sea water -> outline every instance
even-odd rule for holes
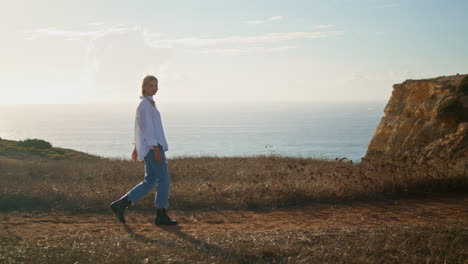
[[[325,159],[346,158],[358,163],[365,154],[369,143],[382,116],[386,101],[372,102],[246,102],[214,103],[210,102],[188,103],[156,102],[160,112],[169,149],[166,153],[167,158],[182,156],[253,156],[263,154],[274,154],[299,157],[311,157]],[[0,137],[5,139],[22,140],[29,138],[37,138],[47,140],[54,146],[73,149],[110,158],[130,159],[133,148],[133,138],[136,107],[138,103],[128,104],[10,105],[0,106]]]

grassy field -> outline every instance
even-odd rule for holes
[[[436,214],[435,210],[417,211],[418,206],[395,210],[393,217],[383,218],[372,227],[351,218],[331,228],[327,225],[316,226],[312,220],[321,218],[326,224],[334,214],[326,216],[314,215],[309,218],[299,217],[314,211],[320,205],[332,206],[323,212],[333,212],[336,204],[352,210],[357,202],[372,204],[383,202],[393,204],[397,201],[457,192],[464,194],[468,188],[468,177],[464,168],[454,168],[450,160],[419,162],[409,157],[377,157],[354,164],[345,160],[332,160],[286,157],[275,155],[248,157],[180,157],[167,160],[171,177],[170,212],[180,217],[181,225],[175,229],[159,229],[152,226],[154,191],[129,209],[130,216],[135,220],[147,217],[135,231],[118,223],[108,208],[109,203],[122,195],[144,178],[144,164],[140,162],[103,158],[41,144],[42,150],[29,143],[0,140],[0,212],[2,216],[1,259],[6,263],[92,263],[348,263],[466,263],[467,225],[466,196],[449,201],[458,209],[442,214]],[[242,227],[251,221],[235,220],[237,215],[251,213],[263,216],[265,211],[282,212],[295,209],[298,213],[294,218],[285,213],[283,220],[261,232],[254,232],[272,220],[262,217],[254,218],[258,226],[248,231]],[[91,224],[100,228],[74,232],[83,226],[89,214],[93,214]],[[232,221],[240,225],[239,232],[226,233],[225,224]],[[400,218],[405,209],[419,212],[399,223],[392,220]],[[15,223],[24,218],[32,219],[23,225],[31,229],[15,229]],[[195,228],[198,223],[206,223],[203,230],[184,232],[179,228]],[[57,235],[53,230],[71,219],[71,223]],[[429,212],[437,215],[426,221],[414,221]],[[227,216],[219,221],[213,216],[221,212]],[[194,220],[193,215],[208,213],[198,221]],[[31,236],[44,228],[48,231],[40,236]],[[296,223],[289,229],[281,229],[286,223]],[[224,227],[218,232],[210,232],[220,225]],[[379,209],[364,211],[370,214]],[[445,218],[459,220],[446,222]],[[161,234],[168,236],[167,240],[161,238]],[[350,214],[344,213],[341,220]]]
[[[440,192],[456,190],[467,190],[468,178],[464,170],[449,167],[450,161],[440,159],[436,162],[418,163],[410,158],[400,157],[380,159],[374,158],[355,164],[341,160],[284,157],[277,155],[250,157],[183,157],[168,159],[169,172],[171,177],[170,204],[171,209],[238,209],[277,208],[298,205],[316,201],[329,202],[359,200],[371,200],[430,192]],[[74,211],[107,211],[109,202],[121,196],[144,178],[144,163],[127,160],[119,160],[81,155],[73,158],[55,159],[33,155],[25,156],[20,159],[0,154],[0,181],[2,188],[0,211],[28,209],[42,210],[59,209]],[[138,203],[141,209],[152,208],[154,195],[148,195]]]

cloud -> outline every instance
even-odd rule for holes
[[[94,70],[95,74],[96,85],[99,89],[99,96],[105,96],[112,93],[114,98],[118,98],[122,101],[136,95],[140,90],[138,87],[144,75],[149,74],[155,74],[160,76],[161,71],[169,72],[173,69],[167,69],[167,64],[172,58],[174,54],[174,50],[170,48],[163,48],[150,46],[145,39],[144,28],[136,26],[137,27],[129,27],[125,30],[113,30],[109,29],[94,37],[88,43],[86,56],[88,64]],[[161,76],[165,79],[165,76]]]
[[[366,2],[370,8],[386,8],[399,7],[400,5],[393,0],[366,0],[363,2]]]
[[[312,28],[315,29],[322,29],[327,28],[334,27],[334,25],[328,24],[321,24],[319,25],[313,25]]]
[[[105,25],[104,24],[104,22],[89,22],[88,25],[97,26]]]
[[[177,52],[187,51],[193,53],[216,54],[234,54],[254,52],[280,52],[295,49],[299,47],[290,45],[268,46],[275,44],[296,40],[319,38],[325,38],[344,34],[344,32],[339,30],[329,31],[315,31],[281,32],[268,33],[253,35],[237,35],[220,37],[216,36],[200,36],[172,37],[165,33],[154,31],[142,26],[131,26],[120,24],[112,26],[104,26],[104,22],[92,22],[85,25],[76,26],[77,30],[50,28],[40,28],[29,32],[27,39],[31,40],[46,37],[60,38],[67,41],[83,40],[87,41],[86,54],[90,65],[97,73],[102,67],[102,60],[100,54],[104,54],[111,50],[113,46],[122,46],[129,42],[133,38],[142,43],[133,43],[132,46],[139,46],[139,49],[146,50],[150,53],[154,51],[158,51],[158,58],[166,58]],[[313,25],[314,29],[326,29],[334,26],[329,24]],[[272,17],[268,20],[273,20],[278,19],[277,17]],[[91,28],[94,30],[84,30],[83,28]]]
[[[139,82],[142,73],[148,74],[156,72],[162,77],[177,80],[186,79],[187,76],[177,76],[173,74],[174,70],[171,60],[176,54],[184,51],[207,54],[227,55],[243,53],[255,53],[282,52],[298,48],[299,46],[286,45],[286,42],[296,40],[320,38],[342,35],[344,31],[314,31],[278,32],[253,35],[209,36],[198,36],[174,37],[168,34],[137,25],[132,26],[121,24],[110,26],[100,22],[94,22],[72,28],[57,28],[53,27],[36,29],[29,32],[29,39],[50,38],[54,41],[59,40],[67,41],[80,40],[85,41],[86,66],[90,73],[94,73],[95,83],[100,96],[105,97],[109,93],[118,93],[122,99],[131,96],[127,87],[134,87],[136,82]],[[328,25],[319,25],[319,29],[329,27]]]
[[[399,5],[397,4],[384,4],[380,5],[372,6],[374,8],[386,8],[399,7]]]
[[[113,34],[119,34],[127,32],[133,28],[119,26],[115,26],[99,30],[88,31],[80,30],[71,30],[51,28],[41,28],[31,31],[27,31],[26,39],[33,40],[42,37],[61,37],[65,39],[71,38],[76,39],[80,39],[89,37],[94,38],[104,35]]]
[[[32,40],[41,37],[60,37],[67,40],[90,39],[90,43],[89,47],[92,49],[93,41],[102,37],[114,35],[114,36],[126,34],[136,31],[141,35],[141,37],[148,46],[154,48],[173,48],[177,46],[205,47],[208,46],[262,44],[269,44],[302,39],[323,38],[341,35],[345,33],[339,30],[331,31],[310,31],[288,32],[279,32],[251,35],[237,35],[221,37],[211,36],[193,36],[176,38],[167,36],[167,34],[160,32],[154,32],[144,27],[138,26],[127,26],[120,24],[119,25],[108,27],[98,30],[71,30],[52,28],[41,28],[30,32],[28,39]],[[319,29],[332,27],[334,25],[316,25],[312,27]]]
[[[91,61],[94,66],[96,71],[99,71],[102,58],[105,57],[107,61],[112,61],[118,64],[126,63],[132,67],[142,61],[148,61],[149,68],[155,68],[155,65],[161,65],[173,55],[173,49],[166,47],[160,47],[156,45],[152,45],[147,41],[148,29],[139,26],[127,27],[118,26],[120,27],[112,27],[101,31],[90,39],[87,46],[87,58]]]
[[[124,101],[139,95],[139,86],[144,74],[157,74],[165,79],[168,79],[161,72],[175,79],[185,78],[185,76],[171,76],[173,69],[168,69],[168,63],[172,58],[175,51],[171,48],[158,45],[153,41],[149,42],[148,37],[164,36],[164,34],[153,33],[145,27],[139,26],[129,26],[120,24],[112,26],[95,23],[83,25],[78,25],[74,27],[60,28],[53,27],[31,30],[27,32],[27,39],[33,41],[72,41],[80,40],[85,43],[77,53],[83,52],[84,71],[92,82],[89,97],[106,101],[113,100]],[[75,45],[72,47],[80,47]]]
[[[284,18],[281,16],[273,16],[266,19],[262,20],[255,20],[245,21],[245,23],[250,24],[263,24],[268,23],[274,21],[282,20]]]
[[[358,80],[381,81],[403,81],[407,79],[420,79],[429,78],[432,76],[436,76],[437,74],[433,72],[414,72],[407,69],[405,70],[396,70],[388,69],[390,70],[379,72],[352,72],[350,80]]]
[[[165,43],[169,46],[179,45],[188,46],[211,46],[225,44],[247,44],[270,43],[276,43],[284,41],[295,40],[299,39],[322,38],[340,35],[345,33],[342,31],[313,31],[311,32],[288,32],[270,33],[257,35],[245,36],[210,37],[190,37],[170,39],[156,39],[155,41],[160,44]]]
[[[270,47],[256,46],[258,47],[253,47],[233,48],[228,48],[212,49],[208,49],[200,51],[200,53],[206,53],[225,54],[235,54],[253,52],[273,52],[284,51],[294,49],[299,47],[297,46],[288,46]]]
[[[41,29],[37,29],[30,34],[27,39],[31,40],[43,36],[55,36],[69,38],[75,38],[86,37],[95,36],[99,34],[99,31],[73,31],[63,30],[52,28],[39,28]]]

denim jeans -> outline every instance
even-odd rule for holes
[[[129,199],[133,205],[157,185],[157,191],[154,202],[157,208],[168,208],[168,200],[169,190],[170,176],[168,170],[166,159],[163,147],[159,143],[158,146],[161,153],[162,159],[162,164],[155,160],[155,152],[152,147],[144,158],[145,168],[145,175],[144,180],[137,185],[128,192],[127,193]]]

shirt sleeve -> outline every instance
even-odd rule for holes
[[[136,116],[137,123],[140,128],[141,132],[141,136],[144,140],[148,146],[157,146],[158,142],[156,138],[156,134],[154,130],[153,120],[151,112],[151,109],[144,105],[143,104],[137,113],[137,118]]]

